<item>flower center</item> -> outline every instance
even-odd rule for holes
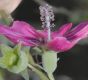
[[[47,41],[50,41],[51,39],[51,27],[54,27],[54,24],[51,22],[54,21],[54,16],[52,8],[50,5],[46,4],[45,6],[41,6],[39,7],[40,11],[41,18],[40,16],[40,18],[42,22],[42,27],[46,30],[47,30],[48,37]]]

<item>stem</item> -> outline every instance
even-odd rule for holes
[[[46,74],[42,72],[41,69],[37,69],[37,68],[29,64],[28,65],[28,66],[31,70],[32,68],[32,72],[33,71],[39,76],[40,80],[50,80],[47,75],[44,75]]]
[[[29,64],[28,63],[28,67],[32,69],[32,71],[34,71],[40,78],[40,80],[55,80],[53,74],[52,73],[50,74],[49,72],[48,76],[46,75],[41,71],[37,69],[33,66]],[[49,78],[48,79],[48,77],[49,77]]]
[[[51,80],[55,80],[53,74],[52,73],[50,74],[49,72],[48,76],[50,79]]]

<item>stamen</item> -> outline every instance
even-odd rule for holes
[[[39,7],[40,11],[41,18],[40,16],[40,18],[42,22],[42,27],[46,29],[48,33],[48,42],[51,38],[51,29],[49,28],[53,27],[54,24],[52,24],[52,21],[54,21],[54,16],[52,8],[50,5],[46,4],[45,6],[41,6]]]

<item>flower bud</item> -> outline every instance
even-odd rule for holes
[[[22,0],[0,0],[0,8],[1,12],[2,10],[6,12],[7,13],[12,13],[17,7]]]

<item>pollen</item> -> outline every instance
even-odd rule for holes
[[[52,23],[54,20],[54,15],[52,7],[50,5],[46,4],[45,6],[41,6],[39,7],[40,11],[41,18],[40,16],[40,18],[42,22],[42,26],[46,31],[47,29],[48,37],[47,41],[49,41],[51,40],[51,27],[54,27],[54,23]]]

